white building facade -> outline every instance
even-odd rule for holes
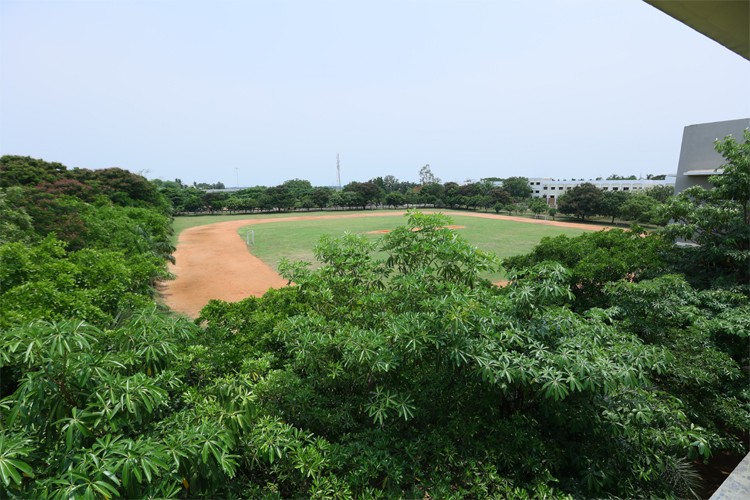
[[[675,186],[675,176],[668,176],[663,180],[647,180],[643,179],[635,180],[557,180],[550,178],[529,178],[529,184],[532,189],[532,197],[545,199],[548,205],[552,207],[556,207],[558,198],[567,191],[579,185],[586,183],[590,183],[604,191],[619,191],[635,193],[657,186]]]

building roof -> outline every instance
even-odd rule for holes
[[[746,59],[750,60],[750,0],[644,0],[644,1],[736,53]]]

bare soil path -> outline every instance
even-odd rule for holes
[[[160,283],[160,293],[164,302],[171,310],[195,318],[211,298],[235,303],[249,296],[261,296],[270,288],[280,288],[288,283],[269,266],[250,253],[237,230],[249,225],[294,221],[319,220],[345,218],[403,216],[406,212],[398,211],[390,213],[358,213],[335,215],[290,217],[281,219],[269,219],[251,218],[188,228],[180,234],[174,256],[177,262],[169,268],[176,278]],[[494,219],[514,220],[521,222],[594,230],[609,229],[603,226],[532,219],[481,213],[461,213],[460,215]]]

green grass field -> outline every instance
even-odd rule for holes
[[[364,234],[372,231],[391,230],[405,223],[405,217],[391,216],[341,219],[335,220],[294,221],[246,226],[239,230],[240,236],[245,238],[248,231],[253,230],[255,243],[250,249],[252,253],[275,269],[283,258],[294,261],[299,260],[314,262],[313,248],[322,235],[338,236],[347,232],[361,234],[374,241],[383,237],[383,234]],[[501,258],[528,252],[544,237],[562,234],[573,236],[581,234],[584,230],[502,220],[484,219],[463,215],[459,212],[443,211],[452,218],[454,225],[465,227],[455,230],[477,248],[493,252]],[[205,216],[176,218],[174,226],[176,234],[189,227],[251,217],[246,215],[236,216]],[[280,219],[303,215],[353,214],[357,212],[313,212],[252,216],[252,218],[271,218]],[[494,281],[505,278],[504,273],[500,272],[484,276]],[[386,215],[393,211],[381,211]]]
[[[249,226],[240,230],[240,235],[244,237],[247,231],[253,230],[255,243],[249,251],[276,269],[283,257],[292,261],[301,260],[314,262],[313,249],[321,235],[341,235],[347,232],[363,234],[372,241],[382,238],[384,234],[366,234],[371,231],[391,230],[405,222],[404,217],[372,218],[310,221],[295,221]],[[528,252],[545,236],[554,236],[562,234],[573,236],[581,234],[584,230],[563,228],[542,225],[500,220],[482,219],[474,217],[457,215],[450,213],[454,225],[465,226],[455,230],[473,245],[484,250],[493,252],[501,258]],[[504,272],[499,272],[484,276],[494,281],[506,278]]]

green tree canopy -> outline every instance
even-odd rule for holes
[[[716,142],[716,150],[726,159],[721,172],[708,178],[715,188],[707,189],[697,186],[685,190],[670,200],[665,208],[665,216],[675,221],[667,227],[667,235],[692,241],[700,245],[695,248],[685,249],[686,263],[692,262],[692,271],[688,273],[695,278],[702,276],[708,281],[723,280],[725,284],[741,283],[746,284],[750,283],[750,208],[750,130],[745,129],[742,142],[730,136]]]
[[[577,218],[584,220],[588,217],[598,214],[601,206],[603,191],[590,183],[583,183],[567,191],[557,199],[557,208],[561,213],[573,215]]]
[[[503,181],[502,187],[514,198],[517,200],[523,200],[531,197],[533,190],[528,182],[528,178],[524,177],[509,177]]]
[[[611,222],[614,223],[616,217],[622,218],[622,207],[628,200],[631,195],[627,192],[621,191],[604,191],[602,195],[599,206],[597,211],[599,215],[611,217]]]
[[[58,162],[47,162],[43,160],[34,158],[10,155],[0,156],[0,187],[23,186],[35,186],[43,182],[53,182],[63,177],[67,176],[68,168]]]
[[[377,204],[383,199],[384,193],[377,185],[369,182],[362,183],[358,182],[351,182],[343,188],[344,192],[349,192],[354,193],[357,197],[357,202],[355,205],[361,206],[364,210],[369,204]]]

